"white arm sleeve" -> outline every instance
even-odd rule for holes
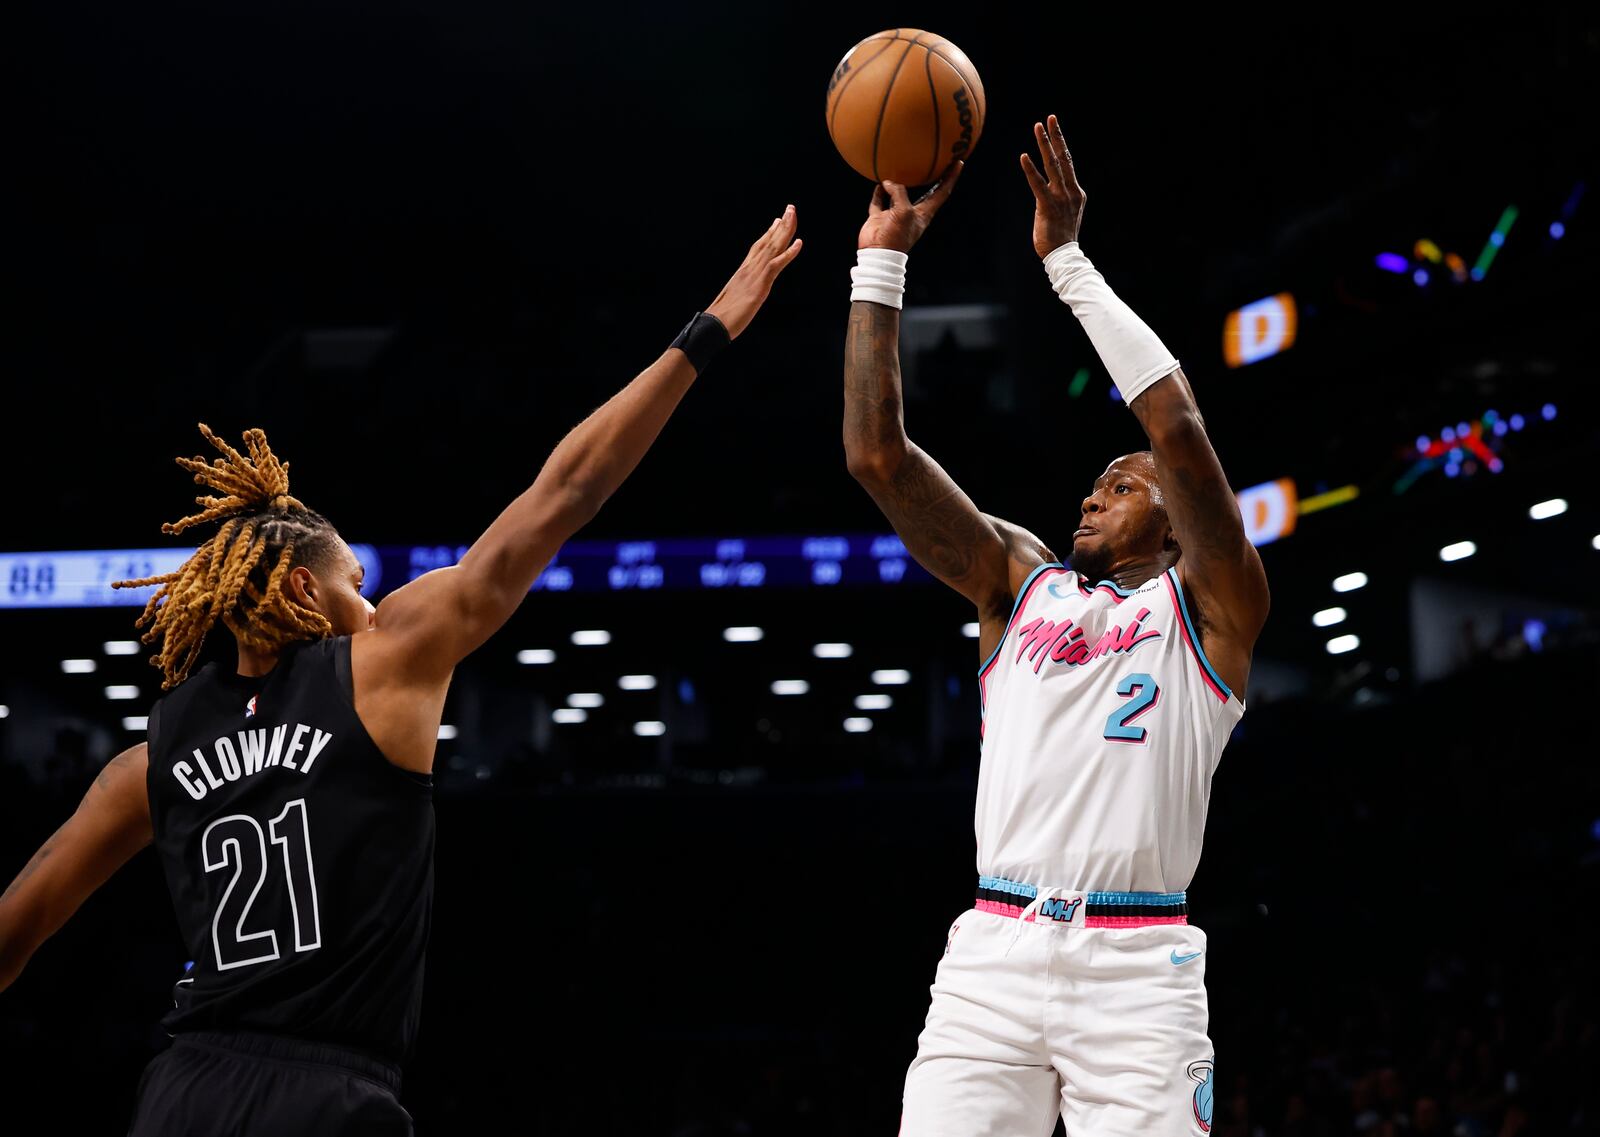
[[[1052,251],[1043,261],[1053,288],[1081,323],[1127,405],[1152,384],[1178,369],[1179,363],[1151,329],[1110,289],[1104,278],[1083,253],[1077,242],[1069,242]]]

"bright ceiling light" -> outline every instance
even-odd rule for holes
[[[884,694],[868,694],[855,697],[854,704],[856,709],[864,711],[891,709],[893,701],[890,695]]]
[[[849,658],[853,653],[852,645],[845,643],[820,643],[813,646],[813,653],[816,658],[823,659],[838,659]]]
[[[1329,654],[1343,654],[1354,650],[1361,645],[1358,636],[1351,634],[1347,634],[1330,639],[1325,646]]]
[[[553,721],[558,724],[568,724],[583,723],[588,718],[586,710],[574,708],[560,708],[553,711],[552,716]]]
[[[849,733],[864,733],[869,731],[874,727],[871,718],[859,717],[852,717],[844,720],[843,729]]]
[[[1334,591],[1342,593],[1358,590],[1368,584],[1368,576],[1362,572],[1353,572],[1336,577],[1332,584]]]
[[[1557,498],[1539,502],[1529,508],[1529,517],[1535,520],[1542,520],[1557,516],[1566,512],[1569,504],[1563,499]]]
[[[646,737],[657,737],[665,734],[666,728],[665,723],[658,721],[642,721],[634,723],[633,730],[637,736]]]
[[[611,633],[606,630],[593,629],[595,630],[580,630],[572,633],[571,640],[574,645],[581,646],[602,646],[610,643],[612,638]]]
[[[1440,559],[1445,562],[1453,562],[1471,557],[1477,551],[1475,543],[1469,541],[1459,541],[1446,546],[1440,549],[1439,554]]]
[[[601,707],[604,703],[603,695],[589,692],[569,694],[567,701],[569,707],[583,709],[593,709]]]
[[[809,692],[809,683],[802,679],[793,679],[791,680],[780,680],[774,681],[771,687],[772,693],[776,695],[788,696],[803,695]]]
[[[518,652],[516,657],[518,664],[529,665],[546,665],[555,662],[556,654],[552,649],[525,649]]]
[[[764,631],[761,627],[747,626],[737,626],[724,629],[723,636],[724,640],[731,643],[739,643],[758,642],[764,638]]]
[[[441,741],[446,741],[455,739],[458,734],[458,730],[454,725],[448,724],[441,724],[438,729],[437,735],[437,739]]]
[[[1344,621],[1348,615],[1343,607],[1332,607],[1315,612],[1311,620],[1316,627],[1325,627],[1335,625]]]
[[[884,686],[903,685],[910,683],[911,675],[909,671],[900,669],[884,669],[871,672],[871,681],[875,684]]]
[[[657,677],[652,675],[624,675],[618,678],[619,689],[631,691],[654,690],[657,686]]]
[[[127,640],[105,642],[102,647],[103,653],[108,656],[130,656],[139,654],[140,646],[139,641]]]
[[[138,699],[140,695],[140,689],[134,685],[112,685],[105,688],[105,696],[108,700],[121,701]]]

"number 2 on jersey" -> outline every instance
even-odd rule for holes
[[[225,887],[212,922],[212,939],[218,971],[277,960],[280,956],[277,931],[271,928],[247,932],[244,927],[270,868],[265,835],[255,817],[238,813],[212,821],[202,836],[203,867],[207,873],[233,868],[233,876]],[[309,821],[304,798],[289,802],[267,827],[274,845],[280,845],[293,923],[296,953],[320,948],[320,918],[309,834]],[[240,883],[255,878],[246,897]]]
[[[1117,693],[1130,701],[1114,710],[1107,719],[1104,736],[1107,740],[1136,743],[1146,743],[1148,731],[1143,727],[1129,726],[1131,722],[1155,706],[1159,700],[1160,690],[1153,677],[1146,673],[1134,673],[1122,678],[1116,689]]]

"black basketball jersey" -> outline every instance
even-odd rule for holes
[[[395,767],[379,751],[354,711],[349,636],[294,645],[284,651],[273,672],[253,679],[211,663],[158,702],[150,714],[148,786],[154,837],[193,964],[175,988],[175,1008],[163,1021],[168,1030],[249,1030],[360,1049],[395,1063],[404,1060],[415,1037],[432,900],[434,825],[430,780]]]

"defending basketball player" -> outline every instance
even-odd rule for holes
[[[982,748],[976,811],[978,885],[975,907],[952,926],[904,1093],[903,1137],[1049,1134],[1058,1111],[1075,1137],[1206,1132],[1211,1125],[1212,1065],[1204,984],[1206,937],[1187,921],[1185,891],[1199,859],[1212,772],[1240,715],[1253,646],[1269,610],[1266,578],[1182,370],[1154,333],[1114,294],[1077,244],[1085,198],[1055,117],[1034,127],[1043,167],[1020,160],[1035,199],[1033,242],[1054,289],[1077,317],[1149,440],[1150,450],[1114,459],[1068,518],[1047,523],[1071,526],[1069,567],[1029,530],[981,512],[936,462],[908,438],[903,421],[897,345],[907,254],[949,196],[961,168],[915,204],[899,184],[877,186],[860,237],[846,352],[844,438],[849,470],[874,498],[920,564],[975,604],[980,621]],[[1019,456],[1044,462],[1036,437],[1019,442]]]
[[[400,1069],[416,1034],[432,896],[434,827],[430,778],[440,720],[454,667],[507,621],[561,545],[589,520],[635,468],[711,357],[745,330],[800,247],[792,205],[759,238],[730,282],[663,355],[565,437],[532,482],[453,567],[431,572],[392,593],[374,610],[363,597],[361,565],[333,526],[290,494],[288,472],[257,429],[246,433],[247,455],[200,427],[223,457],[178,460],[209,493],[198,513],[163,528],[168,534],[219,521],[220,529],[173,575],[127,584],[160,586],[140,619],[168,692],[149,715],[148,740],[109,761],[73,816],[40,849],[0,899],[0,991],[13,981],[34,951],[125,861],[153,841],[160,856],[193,966],[178,983],[165,1025],[176,1041],[145,1071],[131,1133],[138,1137],[213,1137],[217,1134],[407,1134],[411,1119],[397,1101]],[[237,641],[237,665],[192,667],[218,621]]]

